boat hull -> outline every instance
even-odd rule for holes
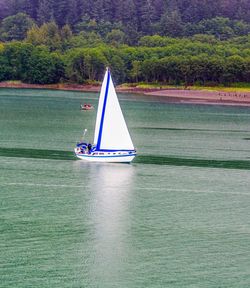
[[[110,155],[107,153],[102,153],[105,155],[101,155],[85,154],[75,153],[76,157],[82,160],[90,162],[99,162],[122,163],[129,163],[134,159],[136,155],[135,153],[131,154],[128,153],[120,155]]]

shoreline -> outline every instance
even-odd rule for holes
[[[222,90],[213,91],[199,90],[186,89],[170,88],[166,89],[154,88],[126,87],[121,87],[117,86],[115,90],[119,93],[127,93],[140,94],[153,97],[153,96],[162,97],[166,100],[172,103],[181,104],[195,104],[216,105],[239,106],[243,106],[250,107],[250,92],[237,92],[237,88],[234,92],[226,92]],[[99,92],[101,86],[97,85],[90,85],[68,84],[49,84],[45,85],[37,84],[32,84],[9,82],[0,82],[0,88],[32,89],[46,89],[67,91],[92,92]]]
[[[186,90],[184,89],[174,90],[168,89],[170,90],[163,90],[145,93],[145,95],[164,97],[174,100],[175,103],[190,104],[195,104],[216,105],[239,106],[243,106],[250,107],[250,92],[244,92],[246,93],[238,92],[213,91],[195,90]]]

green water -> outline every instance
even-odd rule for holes
[[[80,111],[80,103],[87,102],[97,106],[97,94],[43,90],[15,90],[1,89],[0,94],[0,244],[1,249],[0,266],[0,287],[120,287],[124,288],[153,287],[250,287],[250,116],[250,108],[179,105],[164,102],[162,98],[155,99],[132,95],[120,95],[121,103],[138,155],[132,164],[91,164],[76,160],[72,151],[84,128],[88,129],[87,140],[92,140],[95,121],[95,111]]]

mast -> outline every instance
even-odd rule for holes
[[[107,90],[107,85],[108,73],[109,69],[107,67],[106,70],[102,84],[99,98],[98,107],[97,111],[95,129],[94,138],[94,142],[93,144],[97,146],[95,147],[100,147],[101,133],[100,135],[101,122],[103,111],[104,101]]]
[[[106,106],[107,102],[109,88],[110,78],[110,72],[108,66],[106,69],[107,79],[104,98],[102,109],[101,119],[100,124],[98,137],[96,149],[99,150],[100,150],[101,141],[103,128],[104,118],[106,110]]]

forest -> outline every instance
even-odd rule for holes
[[[250,0],[220,0],[216,1],[206,0],[115,0],[59,0],[0,0],[0,81],[18,80],[28,83],[46,84],[63,82],[78,83],[94,83],[101,80],[105,66],[111,66],[116,83],[154,82],[176,85],[182,84],[189,85],[229,85],[236,82],[250,82]]]

